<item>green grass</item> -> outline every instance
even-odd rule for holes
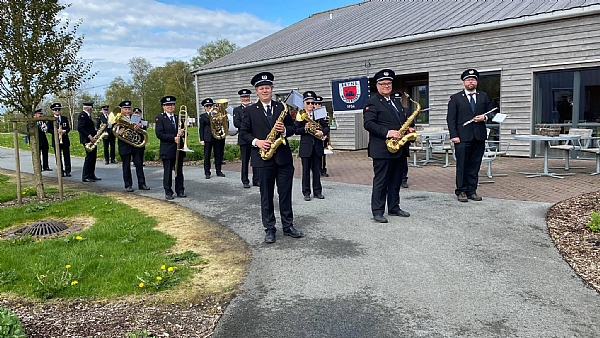
[[[17,184],[9,181],[9,177],[5,175],[0,174],[0,203],[9,201],[17,199]],[[27,186],[22,186],[22,197],[31,196],[36,196],[37,194],[35,187]],[[52,187],[44,187],[44,191],[48,194],[58,193],[58,188]]]
[[[43,299],[59,297],[108,297],[156,291],[171,287],[191,274],[191,268],[180,261],[180,257],[170,257],[165,252],[175,244],[175,238],[153,229],[157,223],[155,219],[111,198],[85,193],[73,199],[53,204],[34,204],[0,209],[0,231],[14,224],[31,223],[37,220],[76,217],[91,217],[95,219],[94,225],[79,233],[70,234],[66,237],[38,241],[27,237],[19,240],[0,240],[0,292],[9,292],[23,296]],[[176,267],[171,271],[166,271],[170,267]]]

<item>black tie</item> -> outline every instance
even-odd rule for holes
[[[170,120],[174,128],[177,129],[176,126],[175,120],[173,115],[171,115],[170,118]]]
[[[270,124],[272,121],[272,117],[273,117],[270,105],[267,105],[266,108],[266,115],[269,122]]]
[[[400,119],[400,115],[398,110],[393,104],[391,100],[388,100],[388,104],[390,105],[397,115],[398,119]]]
[[[469,98],[471,108],[473,112],[475,112],[476,104],[475,100],[474,99],[474,95],[476,94],[472,93],[474,94],[469,94],[470,98],[470,100]]]

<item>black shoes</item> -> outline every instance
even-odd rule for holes
[[[311,199],[310,195],[304,195],[304,200],[306,201],[310,201]]]
[[[91,179],[82,179],[82,182],[94,182],[97,180]]]
[[[109,165],[109,161],[105,161],[105,165]]]
[[[409,188],[408,184],[406,183],[408,182],[402,182],[401,187],[404,188]]]
[[[139,190],[149,190],[151,189],[144,184],[141,185],[139,185]]]
[[[186,198],[187,196],[185,193],[181,192],[182,193],[177,193],[177,197],[182,198]]]
[[[411,214],[407,212],[400,209],[399,211],[395,212],[388,212],[388,215],[392,216],[409,217],[410,215]]]
[[[321,194],[315,194],[314,196],[319,199],[324,199],[324,196]]]
[[[476,194],[468,195],[467,198],[472,200],[475,201],[482,201],[482,197],[479,196],[475,193]]]
[[[258,188],[259,184],[260,183],[253,183],[253,186],[257,186]]]
[[[460,192],[457,196],[458,201],[461,202],[468,202],[468,199],[466,193],[462,192]]]
[[[386,223],[389,221],[382,215],[375,215],[374,218],[375,221],[381,223]]]
[[[225,177],[225,174],[221,172],[217,172],[217,176],[220,177]]]
[[[111,159],[111,163],[113,164],[117,164],[118,162],[117,161],[113,159],[112,161]]]
[[[211,175],[210,174],[206,174],[205,177],[205,179],[210,179],[211,177]]]
[[[42,171],[54,171],[52,169],[48,168],[43,168]]]
[[[243,187],[246,188],[250,188],[250,184],[248,183],[243,183]]]
[[[165,197],[167,200],[173,200],[174,198],[175,197],[171,194],[166,194]]]
[[[96,181],[100,181],[102,179],[98,177],[93,176],[95,177],[91,178]]]
[[[284,235],[285,236],[289,236],[293,238],[300,238],[304,236],[304,234],[300,231],[296,229],[292,226],[291,226],[283,231]]]
[[[328,173],[326,172],[321,172],[321,176],[324,177],[329,177]]]
[[[135,190],[131,187],[133,186],[129,186],[124,189],[128,192],[132,192]]]
[[[275,231],[267,231],[265,236],[264,241],[265,243],[270,244],[275,243],[276,239],[275,235]]]

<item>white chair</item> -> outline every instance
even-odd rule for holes
[[[564,170],[569,170],[569,160],[572,152],[580,151],[580,150],[589,148],[591,141],[592,129],[582,129],[572,128],[568,131],[567,135],[574,135],[582,137],[580,140],[569,140],[564,143],[565,144],[551,145],[549,149],[554,149],[566,152],[565,153],[565,161]]]
[[[499,156],[505,156],[507,153],[510,145],[508,141],[494,141],[486,140],[484,154],[482,159],[482,163],[487,163],[486,175],[488,178],[509,176],[506,174],[492,174],[492,162]]]
[[[452,149],[451,141],[450,140],[449,134],[450,133],[446,134],[444,143],[442,147],[433,148],[432,151],[435,154],[442,154],[442,152],[445,156],[445,164],[441,167],[445,168],[451,166],[455,166],[455,164],[451,164],[449,160],[449,157],[453,150]]]
[[[600,138],[593,138],[596,142],[596,147],[594,148],[589,148],[581,149],[581,151],[586,152],[593,153],[595,154],[596,164],[596,171],[590,174],[593,175],[591,176],[600,174]]]
[[[427,147],[428,147],[427,143],[423,141],[420,135],[418,135],[416,140],[412,143],[410,144],[409,149],[413,154],[413,163],[409,163],[408,165],[414,167],[420,167],[420,166],[417,162],[417,156],[418,152],[423,151],[427,151]]]

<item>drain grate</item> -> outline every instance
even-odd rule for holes
[[[30,233],[32,237],[33,236],[39,237],[53,235],[68,229],[65,223],[54,221],[43,220],[34,223],[28,227],[24,229],[21,233],[22,237]]]

